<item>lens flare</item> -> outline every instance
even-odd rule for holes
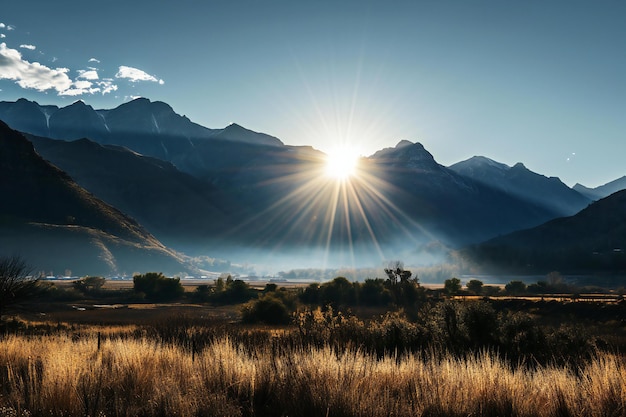
[[[403,248],[411,248],[423,241],[423,237],[432,237],[429,231],[414,221],[404,208],[393,203],[392,195],[399,195],[401,201],[410,198],[405,191],[398,189],[385,180],[385,172],[389,167],[371,158],[359,157],[357,152],[334,152],[330,155],[308,148],[289,148],[274,152],[281,155],[281,164],[261,168],[253,174],[258,180],[255,186],[258,198],[269,196],[277,197],[263,210],[231,229],[234,236],[240,233],[247,234],[250,229],[254,230],[254,238],[249,244],[251,248],[261,248],[273,257],[285,251],[308,248],[313,252],[323,250],[322,269],[332,264],[349,267],[353,267],[362,262],[381,262],[396,256],[396,243],[401,242]]]
[[[358,151],[353,148],[342,147],[340,148],[335,148],[327,154],[325,172],[328,177],[335,179],[339,181],[344,181],[356,175],[358,165],[359,155]]]

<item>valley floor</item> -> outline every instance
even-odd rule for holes
[[[0,417],[9,416],[425,416],[437,417],[486,416],[548,417],[567,416],[626,416],[626,303],[616,295],[596,295],[603,299],[582,301],[584,294],[508,297],[444,296],[442,291],[433,291],[402,309],[395,306],[358,304],[343,308],[296,303],[288,325],[245,324],[245,311],[281,296],[286,302],[305,291],[299,287],[276,288],[268,294],[258,288],[259,296],[244,304],[193,303],[197,283],[187,283],[182,302],[159,303],[143,301],[131,291],[132,283],[107,282],[103,290],[79,296],[70,283],[57,283],[57,292],[51,291],[39,301],[26,304],[0,322]]]

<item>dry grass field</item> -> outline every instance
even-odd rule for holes
[[[400,416],[626,416],[626,360],[622,355],[604,354],[577,368],[545,366],[508,365],[495,355],[485,352],[463,357],[414,355],[374,357],[355,348],[339,352],[327,347],[311,348],[281,347],[274,344],[252,347],[235,341],[226,336],[215,340],[197,352],[176,344],[162,342],[137,332],[135,328],[116,328],[104,336],[99,346],[97,333],[103,329],[91,327],[74,334],[43,336],[4,336],[0,342],[0,415],[29,416]]]
[[[572,416],[626,416],[626,355],[618,349],[624,346],[624,303],[538,302],[523,298],[488,302],[466,299],[427,302],[412,320],[402,310],[387,312],[387,306],[358,307],[355,316],[330,309],[308,309],[300,304],[291,325],[242,324],[242,304],[194,303],[192,297],[184,296],[181,303],[136,302],[127,294],[133,283],[108,281],[106,290],[119,291],[118,296],[30,304],[24,311],[3,321],[0,336],[0,417],[9,416],[412,416],[448,417],[475,416],[557,417]]]

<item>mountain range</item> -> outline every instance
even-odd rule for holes
[[[181,256],[163,245],[135,221],[111,206],[99,200],[79,186],[65,173],[42,159],[35,151],[32,144],[22,135],[0,121],[0,194],[6,197],[0,199],[0,245],[5,255],[19,254],[43,272],[55,271],[59,274],[69,270],[82,275],[89,274],[131,273],[137,268],[159,268],[169,271],[183,271],[187,269]]]
[[[175,113],[168,104],[137,99],[110,110],[96,110],[81,101],[66,107],[44,106],[21,98],[15,102],[0,102],[0,118],[27,136],[40,156],[64,172],[66,179],[87,190],[87,194],[130,216],[151,244],[191,254],[244,259],[249,262],[278,262],[279,254],[294,260],[324,257],[324,262],[360,262],[418,255],[420,248],[435,242],[442,247],[459,247],[541,224],[555,218],[572,215],[600,197],[608,188],[583,193],[568,187],[557,178],[548,178],[517,164],[512,167],[479,156],[447,167],[440,165],[421,144],[402,140],[396,147],[384,149],[360,161],[359,175],[342,185],[323,176],[325,154],[310,147],[286,146],[277,138],[232,124],[223,129],[209,129]],[[0,141],[15,137],[4,128]],[[36,212],[21,223],[36,222]],[[12,171],[2,178],[24,175]],[[55,224],[67,227],[70,223],[57,220]],[[44,175],[37,186],[46,188]],[[169,254],[181,262],[180,256],[170,250]]]
[[[477,263],[483,271],[487,270],[493,273],[503,272],[523,274],[545,274],[553,270],[571,274],[613,274],[626,275],[626,190],[622,190],[600,200],[572,216],[555,219],[537,227],[512,233],[465,249],[464,255],[473,262]]]
[[[575,214],[595,199],[579,192],[565,185],[559,178],[553,177],[547,178],[542,175],[533,172],[526,168],[522,163],[518,163],[511,167],[482,156],[475,156],[467,160],[453,164],[449,168],[460,174],[526,200],[545,206],[553,210],[555,214],[564,215],[570,215]]]
[[[592,200],[598,200],[602,198],[606,197],[618,191],[626,189],[626,176],[624,176],[606,184],[599,186],[595,188],[589,188],[577,183],[573,188],[576,191]]]

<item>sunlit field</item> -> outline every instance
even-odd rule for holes
[[[336,348],[327,343],[319,346],[297,342],[288,329],[265,330],[242,327],[209,331],[184,326],[171,321],[155,327],[122,326],[112,327],[82,326],[39,327],[41,335],[5,335],[0,342],[0,415],[129,416],[387,416],[615,416],[626,415],[626,359],[618,354],[599,353],[578,365],[538,365],[530,360],[513,364],[488,351],[454,356],[438,352],[373,354],[357,347]]]

